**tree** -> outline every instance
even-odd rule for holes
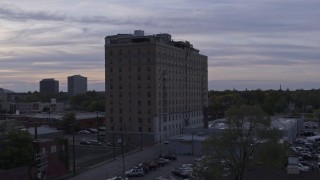
[[[32,141],[33,141],[31,136],[28,132],[17,130],[13,130],[15,131],[11,131],[3,138],[2,142],[2,146],[0,154],[0,169],[8,169],[20,167],[27,166],[31,167],[34,163],[35,157],[35,152]]]
[[[209,162],[209,172],[213,172],[216,173],[210,176],[225,175],[227,174],[218,170],[221,174],[217,174],[217,172],[218,171],[211,170],[218,167],[210,166],[210,162],[219,161],[218,168],[227,169],[229,170],[231,178],[237,180],[242,180],[245,170],[255,157],[259,145],[269,141],[269,139],[275,139],[277,136],[272,136],[271,132],[276,131],[270,129],[271,122],[269,118],[266,113],[261,110],[258,106],[240,105],[242,106],[235,106],[229,109],[226,113],[226,119],[225,123],[227,127],[221,135],[211,137],[206,141],[204,150],[209,154],[211,158],[208,162]]]
[[[69,133],[70,133],[72,129],[74,129],[76,122],[76,120],[75,113],[71,112],[68,113],[63,116],[62,125],[64,130],[65,129],[66,132]]]

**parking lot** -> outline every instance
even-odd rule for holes
[[[159,167],[152,171],[151,171],[143,176],[139,177],[130,177],[130,179],[143,180],[155,180],[159,177],[161,176],[166,177],[171,176],[176,179],[178,180],[183,179],[183,178],[176,176],[175,176],[170,172],[175,168],[181,167],[181,165],[193,162],[195,158],[196,157],[188,156],[178,156],[177,160],[171,160],[167,165]]]
[[[298,158],[298,165],[299,171],[305,173],[309,171],[319,171],[320,169],[320,134],[319,129],[316,123],[313,123],[305,122],[304,126],[304,130],[301,132],[300,136],[296,138],[292,145],[288,148],[290,153]]]

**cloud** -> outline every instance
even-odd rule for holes
[[[45,11],[31,12],[29,12],[15,6],[8,5],[6,4],[2,4],[0,8],[0,17],[1,17],[8,20],[15,21],[25,21],[30,20],[49,21],[62,21],[66,19],[66,17],[64,14],[56,13],[49,13]]]
[[[4,1],[0,4],[0,44],[5,45],[0,47],[0,77],[8,79],[21,84],[17,79],[22,77],[29,82],[36,82],[44,76],[58,77],[63,83],[68,74],[80,72],[85,74],[96,83],[104,83],[104,36],[120,33],[132,33],[134,29],[144,29],[147,34],[170,32],[174,40],[188,40],[203,54],[209,56],[209,80],[253,80],[248,77],[258,77],[257,81],[274,80],[280,77],[284,81],[307,81],[319,76],[318,71],[320,67],[319,60],[320,25],[318,22],[320,1],[314,0],[255,0],[205,0],[201,1],[183,0],[170,0],[159,1],[139,0],[135,1],[127,0],[122,1],[114,0],[107,1],[95,0],[90,1],[74,0],[65,1],[61,0],[43,2],[26,0]],[[300,72],[302,77],[297,77]],[[95,87],[105,87],[101,85]],[[0,87],[4,85],[0,83]]]

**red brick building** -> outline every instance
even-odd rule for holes
[[[50,179],[59,176],[66,174],[69,170],[69,163],[68,144],[68,140],[64,138],[60,138],[62,139],[42,139],[35,141],[36,151],[38,152],[37,155],[37,165],[35,174],[39,177]]]

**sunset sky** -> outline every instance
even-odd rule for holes
[[[60,91],[67,91],[67,76],[78,74],[88,77],[88,84],[89,90],[104,91],[104,36],[122,33],[132,33],[137,29],[144,30],[146,34],[170,33],[173,39],[189,41],[203,54],[208,56],[209,89],[216,90],[235,89],[239,90],[250,89],[278,89],[281,83],[283,89],[320,89],[320,0],[168,0],[58,0],[45,0],[41,1],[29,0],[1,0],[0,5],[0,87],[18,92],[39,91],[39,81],[44,78],[54,78],[60,81]]]

